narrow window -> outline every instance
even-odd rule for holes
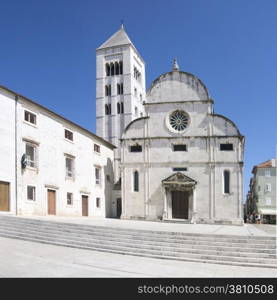
[[[73,193],[71,193],[67,192],[67,205],[73,205]]]
[[[135,107],[135,115],[137,118],[138,114],[138,109],[139,108]]]
[[[36,191],[34,186],[27,186],[27,199],[31,201],[35,201],[36,199]]]
[[[117,84],[117,93],[119,96],[120,92],[120,84]]]
[[[29,166],[35,168],[37,167],[37,150],[36,146],[32,145],[33,144],[26,143],[26,148],[27,164]]]
[[[110,66],[107,62],[106,65],[106,76],[110,76]]]
[[[224,172],[224,192],[225,194],[229,194],[230,192],[230,171],[226,170]]]
[[[173,151],[187,151],[187,147],[186,144],[180,144],[176,145],[173,145]]]
[[[67,157],[65,158],[66,170],[66,177],[69,178],[73,178],[74,175],[73,170],[74,159],[69,157]]]
[[[111,85],[109,85],[108,88],[108,95],[111,96]]]
[[[125,103],[121,102],[121,113],[124,113],[124,104]]]
[[[70,130],[65,129],[64,134],[65,138],[71,141],[73,141],[73,132],[69,131]]]
[[[100,146],[98,144],[94,144],[94,151],[98,153],[100,153]]]
[[[134,94],[136,98],[137,96],[137,88],[134,88]]]
[[[110,182],[110,175],[107,174],[106,177],[107,182]]]
[[[233,151],[233,144],[220,144],[220,151]]]
[[[120,85],[120,93],[123,94],[124,93],[123,84],[122,82]]]
[[[123,63],[121,60],[119,63],[120,74],[123,74]]]
[[[36,115],[30,112],[25,110],[24,117],[25,121],[26,121],[32,124],[36,125]]]
[[[108,96],[109,94],[109,89],[107,85],[105,87],[105,96]]]
[[[133,173],[134,185],[134,191],[138,192],[139,190],[139,175],[138,171],[136,171]]]
[[[134,146],[130,146],[130,152],[142,152],[142,146],[140,145],[132,145]]]
[[[142,94],[140,94],[140,101],[142,101]]]
[[[96,207],[99,208],[100,208],[100,198],[96,198]]]
[[[108,113],[110,116],[111,112],[111,104],[108,104]]]
[[[96,185],[100,185],[101,178],[100,174],[101,176],[101,169],[97,167],[95,167],[95,181]]]
[[[105,108],[105,114],[108,115],[109,113],[108,109],[108,105],[106,103]]]
[[[120,114],[120,103],[117,103],[117,113]]]

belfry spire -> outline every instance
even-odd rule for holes
[[[173,71],[178,71],[179,70],[179,66],[176,58],[174,58],[173,63],[173,68],[172,66]]]

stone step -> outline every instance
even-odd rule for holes
[[[92,232],[100,232],[104,234],[105,232],[111,235],[112,233],[116,234],[127,235],[134,235],[137,237],[143,236],[145,238],[149,237],[152,240],[157,237],[172,239],[184,240],[209,241],[218,242],[216,241],[226,242],[231,241],[234,243],[244,243],[259,245],[264,245],[265,241],[267,245],[276,246],[276,238],[272,237],[265,237],[265,239],[258,239],[251,237],[234,236],[222,235],[221,236],[209,234],[210,235],[197,234],[193,234],[179,233],[173,234],[170,232],[161,232],[142,230],[132,230],[107,227],[94,226],[75,224],[64,223],[48,221],[41,221],[24,219],[23,223],[21,218],[10,217],[6,218],[9,219],[8,222],[0,219],[0,223],[11,224],[17,224],[20,222],[26,226],[35,226],[37,227],[45,225],[48,228],[54,227],[55,228],[61,228],[65,231],[69,229],[80,230]],[[21,220],[19,222],[13,219]]]
[[[221,256],[212,255],[194,254],[183,254],[171,251],[172,252],[163,251],[136,249],[133,251],[125,247],[111,247],[107,246],[103,247],[93,244],[87,243],[82,243],[74,241],[63,240],[62,238],[57,239],[47,239],[42,237],[38,238],[26,234],[6,233],[1,233],[0,235],[3,237],[13,238],[18,239],[56,245],[65,246],[84,249],[115,253],[151,257],[170,259],[188,261],[194,261],[211,263],[226,264],[234,265],[253,266],[260,267],[277,268],[276,260],[268,259],[260,259],[254,258],[252,259],[248,258]]]
[[[150,239],[139,239],[135,236],[115,236],[108,234],[106,235],[98,232],[90,233],[92,232],[86,233],[82,231],[68,231],[70,230],[65,231],[60,229],[42,227],[40,228],[36,227],[36,228],[25,226],[24,228],[17,224],[13,224],[12,228],[7,224],[0,224],[0,230],[10,230],[21,232],[34,233],[34,234],[38,233],[42,235],[57,235],[72,238],[79,238],[89,240],[95,240],[103,243],[106,241],[114,243],[130,243],[135,246],[140,245],[155,246],[173,248],[188,249],[197,251],[203,249],[204,244],[206,250],[217,251],[222,251],[239,252],[238,256],[243,256],[248,254],[253,255],[253,253],[264,255],[269,255],[273,258],[276,257],[276,249],[250,248],[241,248],[241,246],[235,246],[229,243],[225,243],[223,247],[210,242],[209,243],[205,242],[201,244],[196,244],[195,241],[189,242],[181,242],[173,241],[175,242],[164,240],[154,241]]]
[[[65,235],[58,232],[54,233],[29,231],[25,229],[7,229],[3,230],[0,226],[0,233],[14,234],[31,236],[37,238],[57,239],[62,238],[63,240],[67,240],[79,242],[88,243],[95,245],[108,246],[121,246],[129,248],[134,248],[155,250],[164,251],[170,251],[184,253],[206,254],[213,255],[219,255],[240,257],[263,258],[270,258],[275,259],[277,255],[265,253],[247,252],[241,252],[237,251],[235,252],[230,249],[220,250],[213,250],[208,248],[192,249],[188,246],[180,247],[173,247],[172,245],[168,244],[159,245],[154,243],[153,244],[145,243],[141,243],[137,244],[132,241],[126,241],[118,240],[114,241],[108,240],[102,240],[95,237],[81,237],[69,234]]]

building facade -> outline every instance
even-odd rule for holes
[[[143,99],[141,111],[142,115],[134,114],[134,110],[137,104],[132,94],[133,88],[137,83],[135,79],[136,69],[140,69],[144,81],[144,72],[139,67],[143,60],[136,60],[140,55],[136,52],[131,52],[135,49],[123,27],[97,50],[97,61],[99,77],[97,84],[97,125],[97,133],[105,139],[110,136],[117,136],[112,142],[119,146],[120,153],[116,155],[119,165],[115,167],[118,180],[114,188],[113,205],[113,211],[116,216],[127,219],[172,220],[197,223],[242,224],[243,166],[244,138],[234,123],[225,117],[214,113],[213,108],[213,103],[204,84],[195,76],[189,73],[180,71],[177,62],[174,62],[172,71],[162,75],[154,81]],[[117,99],[108,96],[104,97],[104,87],[110,80],[109,72],[106,68],[108,59],[114,62],[123,49],[132,55],[122,59],[125,74],[124,83],[128,97],[123,105],[128,106],[124,123],[115,118]],[[104,116],[104,108],[111,101],[111,116]],[[122,75],[118,75],[114,80],[119,80]],[[109,130],[117,134],[108,134]],[[124,124],[119,130],[119,124]],[[141,93],[145,95],[142,88]]]
[[[250,181],[250,190],[247,195],[246,210],[247,215],[249,219],[253,222],[259,222],[267,224],[276,224],[277,205],[276,186],[276,167],[277,159],[272,159],[254,166],[252,172],[253,176]]]
[[[0,182],[0,212],[13,214],[75,216],[84,216],[107,217],[111,216],[111,191],[113,184],[113,155],[114,146],[87,130],[27,98],[1,86],[0,91],[0,110],[5,113],[0,116],[1,155]]]

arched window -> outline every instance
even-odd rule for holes
[[[111,85],[109,85],[108,94],[110,97],[111,95]]]
[[[111,104],[108,104],[108,111],[109,113],[107,114],[111,114]]]
[[[115,74],[118,75],[119,75],[119,66],[118,62],[115,62]]]
[[[133,184],[134,190],[135,191],[137,191],[138,193],[139,189],[139,175],[138,171],[135,171],[133,174],[134,186]]]
[[[120,114],[120,103],[117,103],[117,113]]]
[[[125,103],[121,102],[121,113],[124,113],[124,104]]]
[[[105,114],[108,115],[109,113],[108,105],[106,103],[105,108]]]
[[[226,170],[224,172],[224,192],[225,194],[229,194],[230,192],[230,171]]]
[[[115,64],[111,63],[111,76],[115,75],[114,74],[115,69],[114,71],[114,65]]]
[[[123,63],[121,60],[119,63],[119,74],[123,74]]]
[[[120,93],[123,94],[123,83],[121,83],[120,86]]]
[[[120,84],[117,84],[117,93],[119,96],[120,92]]]
[[[110,76],[110,66],[107,62],[106,65],[106,76]]]
[[[105,94],[107,97],[109,93],[109,89],[107,85],[105,87]]]

